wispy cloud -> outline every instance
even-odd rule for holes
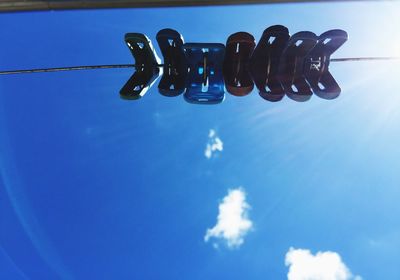
[[[361,276],[354,276],[343,262],[341,259],[340,255],[335,252],[328,251],[322,252],[317,252],[314,256],[308,249],[298,249],[290,248],[285,257],[285,265],[289,267],[288,276],[287,274],[288,280],[362,280]]]
[[[205,242],[208,242],[210,238],[215,238],[226,242],[227,248],[236,248],[243,244],[245,235],[252,229],[253,225],[252,221],[248,217],[248,211],[250,207],[246,200],[246,194],[242,188],[229,190],[227,196],[225,196],[219,206],[219,213],[217,219],[217,223],[212,229],[208,229],[204,238]],[[218,247],[218,243],[214,243],[214,247]]]
[[[209,159],[217,152],[222,152],[223,150],[223,144],[222,140],[218,137],[215,130],[211,129],[210,129],[208,137],[208,142],[206,148],[204,152],[205,157]]]

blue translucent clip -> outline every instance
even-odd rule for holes
[[[189,70],[187,82],[187,89],[184,95],[185,100],[190,103],[201,104],[217,104],[222,102],[225,96],[224,91],[224,83],[222,70],[225,52],[225,45],[218,43],[187,43],[182,46],[189,66]]]

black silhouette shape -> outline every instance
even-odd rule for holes
[[[135,72],[125,84],[120,91],[120,96],[124,99],[134,100],[139,99],[144,96],[147,91],[151,86],[159,75],[160,70],[158,66],[160,61],[154,50],[150,40],[144,34],[138,33],[127,33],[125,36],[125,41],[133,56],[135,61]]]
[[[281,25],[276,25],[265,29],[260,40],[255,49],[251,58],[251,73],[257,88],[258,88],[260,96],[265,99],[272,102],[280,101],[284,97],[285,93],[278,76],[281,57],[290,37],[288,29]]]
[[[317,36],[311,32],[303,31],[295,34],[290,38],[285,49],[283,51],[279,69],[279,78],[287,96],[295,101],[302,102],[309,100],[312,95],[312,91],[306,80],[303,69],[304,69],[304,62],[307,55],[314,47],[317,43]]]
[[[238,32],[233,34],[227,39],[223,71],[226,90],[234,96],[245,96],[252,92],[254,84],[249,72],[249,61],[255,47],[255,39],[251,34],[244,32]]]
[[[305,59],[304,74],[314,93],[321,98],[330,100],[336,98],[340,95],[341,89],[329,71],[330,56],[347,41],[348,37],[347,33],[342,30],[330,30],[320,35],[317,43],[307,56]]]
[[[188,69],[184,52],[182,47],[184,43],[182,35],[176,31],[172,29],[164,29],[157,32],[156,38],[162,53],[164,59],[163,74],[160,81],[158,88],[160,93],[165,96],[172,97],[178,96],[184,92],[186,88],[185,83],[186,78]]]

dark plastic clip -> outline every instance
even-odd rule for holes
[[[120,91],[120,96],[125,99],[134,100],[138,99],[144,96],[147,91],[151,86],[159,75],[160,70],[158,66],[160,60],[154,50],[150,40],[144,34],[138,33],[127,33],[125,36],[125,41],[133,56],[135,61],[135,71],[134,73]]]
[[[278,76],[280,61],[283,51],[287,45],[289,38],[290,38],[289,31],[285,26],[280,25],[276,25],[268,28],[264,31],[260,40],[255,49],[251,58],[251,73],[255,83],[259,91],[260,96],[266,100],[274,102],[279,101],[284,97],[285,93]]]
[[[224,91],[224,83],[222,70],[225,51],[225,47],[223,44],[215,43],[185,43],[183,47],[187,61],[189,65],[189,72],[187,82],[187,89],[184,95],[185,100],[190,103],[203,104],[214,104],[221,103],[224,99],[225,96]]]
[[[308,55],[306,57],[304,69],[305,75],[314,93],[321,98],[326,99],[335,99],[340,95],[341,89],[329,71],[330,56],[347,41],[348,37],[347,33],[342,30],[331,30],[319,35],[318,42]]]
[[[158,32],[156,38],[161,50],[162,54],[164,58],[164,70],[159,85],[158,84],[159,91],[162,95],[170,97],[174,97],[182,94],[185,90],[185,82],[187,74],[188,69],[184,52],[182,47],[184,43],[183,38],[180,33],[172,29],[163,29]]]
[[[306,80],[304,73],[305,58],[317,43],[318,38],[313,32],[302,31],[304,32],[299,32],[293,35],[288,42],[286,47],[283,52],[279,70],[279,77],[285,92],[290,99],[301,102],[309,100],[312,95],[311,89]]]
[[[228,37],[226,47],[223,71],[225,86],[228,92],[235,96],[244,96],[249,94],[255,87],[249,72],[249,61],[255,47],[255,40],[253,36],[246,32],[237,32]]]

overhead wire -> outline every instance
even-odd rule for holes
[[[61,67],[45,68],[26,69],[12,70],[6,70],[0,71],[0,75],[26,74],[33,73],[61,72],[68,71],[86,70],[107,69],[114,69],[133,68],[137,66],[134,64],[111,64],[107,65],[94,65],[72,66]],[[387,61],[400,60],[400,57],[348,57],[346,58],[334,58],[330,59],[330,62],[349,62],[370,61]],[[158,64],[157,67],[162,67],[164,64]]]

